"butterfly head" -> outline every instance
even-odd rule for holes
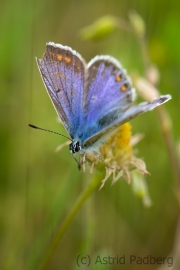
[[[72,142],[69,146],[70,153],[72,154],[79,153],[77,152],[81,151],[81,147],[80,142],[75,140],[75,141]]]

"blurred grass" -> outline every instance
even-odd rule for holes
[[[133,1],[81,1],[28,1],[18,0],[14,1],[2,1],[0,12],[0,31],[1,35],[0,50],[0,80],[1,158],[0,204],[1,216],[0,226],[1,250],[0,269],[37,269],[50,238],[54,236],[54,230],[61,222],[84,188],[84,180],[67,148],[56,154],[54,150],[60,143],[65,142],[63,138],[29,129],[26,124],[31,123],[66,134],[64,130],[56,121],[57,117],[53,107],[46,93],[35,62],[35,56],[41,57],[45,49],[45,42],[52,41],[70,46],[75,49],[88,61],[97,54],[110,54],[117,58],[129,72],[138,71],[143,74],[143,63],[138,43],[134,36],[124,31],[116,30],[110,35],[97,42],[86,42],[80,39],[79,31],[102,16],[110,14],[127,20],[128,11],[134,9],[144,18],[147,28],[147,40],[149,53],[152,61],[159,69],[161,76],[161,80],[158,87],[162,94],[172,94],[173,100],[164,105],[169,112],[173,125],[175,143],[179,142],[180,127],[179,122],[179,105],[180,99],[179,84],[180,56],[179,49],[180,35],[179,31],[180,25],[179,16],[180,4],[177,0],[172,0],[170,5],[168,0],[150,1],[137,0]],[[108,249],[112,256],[133,254],[143,256],[150,254],[154,256],[167,256],[172,251],[179,212],[179,207],[175,195],[174,181],[164,141],[160,130],[156,112],[153,111],[135,119],[132,123],[134,133],[139,132],[144,133],[145,137],[138,146],[138,156],[143,157],[151,174],[147,179],[150,194],[154,205],[149,209],[144,209],[141,201],[136,198],[127,184],[122,180],[118,181],[111,189],[109,180],[103,189],[95,192],[91,208],[87,214],[85,209],[78,214],[67,232],[54,257],[49,269],[76,269],[76,258],[79,253],[87,253],[93,256]],[[126,264],[123,269],[139,269],[139,266]],[[147,265],[142,269],[157,269],[157,265]],[[116,266],[108,266],[103,269],[120,269]],[[89,223],[89,230],[84,227]]]

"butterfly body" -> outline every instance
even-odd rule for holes
[[[37,64],[49,96],[65,128],[72,140],[69,151],[73,154],[77,153],[82,154],[88,152],[98,152],[99,146],[106,142],[109,137],[112,136],[121,125],[135,117],[147,111],[151,110],[169,100],[172,96],[168,95],[162,96],[150,102],[142,103],[136,106],[132,106],[135,96],[135,90],[132,86],[131,81],[119,62],[115,58],[108,56],[95,56],[87,65],[81,55],[69,47],[49,42],[46,46],[46,50],[42,59],[37,59]]]

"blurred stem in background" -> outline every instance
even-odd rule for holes
[[[148,101],[158,97],[161,93],[155,88],[159,80],[159,74],[158,70],[154,67],[150,61],[146,42],[145,29],[145,24],[142,18],[134,11],[129,13],[130,22],[139,41],[142,55],[142,59],[144,63],[146,80],[138,76],[135,80],[135,85],[139,93],[142,98]],[[159,106],[157,109],[161,130],[165,141],[174,176],[174,178],[179,189],[180,189],[180,170],[176,153],[175,149],[172,135],[173,133],[171,120],[164,106]]]
[[[53,241],[51,243],[44,257],[44,259],[40,268],[38,269],[43,270],[47,269],[50,262],[61,240],[72,221],[75,216],[80,209],[81,209],[85,202],[91,195],[97,187],[98,186],[99,186],[102,179],[101,175],[99,173],[95,173],[92,179],[89,179],[89,183],[87,187],[80,195],[76,202],[58,230],[57,231]]]

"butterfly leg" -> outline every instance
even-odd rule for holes
[[[107,165],[103,158],[100,156],[98,152],[94,151],[92,152],[106,165]]]
[[[78,164],[78,168],[80,171],[82,163],[76,159],[76,158],[73,153],[72,155],[74,159],[77,163]]]
[[[77,161],[79,170],[81,169],[81,165],[82,167],[85,163],[89,163],[86,161],[86,154],[85,152],[81,160],[81,155],[79,155],[79,161],[75,160]]]

